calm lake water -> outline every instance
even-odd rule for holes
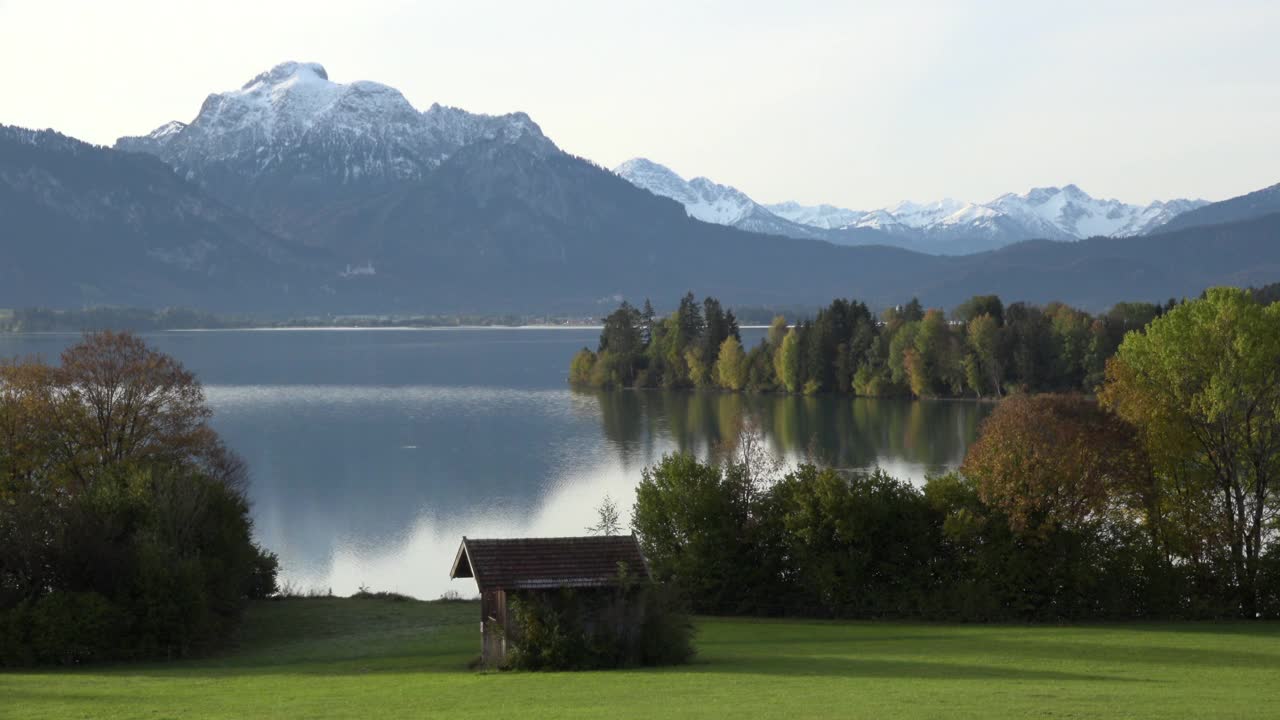
[[[148,342],[179,359],[203,381],[218,432],[250,464],[255,531],[261,543],[280,555],[284,579],[298,586],[348,594],[363,586],[430,598],[450,589],[474,595],[474,581],[449,581],[447,573],[461,536],[581,535],[606,494],[628,509],[643,468],[677,449],[708,456],[731,440],[744,416],[755,420],[775,453],[794,463],[808,457],[843,468],[883,467],[893,475],[916,482],[958,464],[990,406],[970,402],[765,396],[647,391],[583,392],[566,388],[567,363],[574,350],[596,344],[595,329],[431,329],[427,330],[317,330],[170,332],[146,335]],[[41,355],[52,362],[76,334],[0,335],[0,357]],[[744,330],[744,345],[755,345],[764,330]]]

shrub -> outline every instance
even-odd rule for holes
[[[784,531],[782,542],[805,593],[809,595],[815,609],[825,614],[861,617],[916,616],[925,613],[934,587],[933,566],[939,554],[941,520],[920,491],[879,471],[843,473],[804,464],[773,488]]]
[[[29,625],[27,643],[32,657],[39,662],[67,665],[113,657],[127,632],[126,619],[124,613],[103,596],[94,592],[72,592],[54,591],[37,601],[25,618]]]
[[[1261,599],[1261,612],[1264,617],[1273,618],[1280,617],[1280,548],[1273,547],[1265,558],[1259,582]]]
[[[615,588],[578,590],[566,588],[548,592],[520,592],[511,598],[514,637],[508,638],[513,648],[508,659],[510,668],[526,670],[580,670],[678,664],[686,662],[694,656],[693,628],[676,594],[665,586],[649,583],[633,584],[624,580]]]
[[[279,591],[277,580],[279,567],[279,560],[276,554],[256,547],[257,552],[252,561],[251,570],[247,582],[246,596],[252,600],[269,598]]]
[[[327,588],[316,587],[304,588],[291,582],[287,581],[282,584],[271,599],[276,600],[326,599],[335,597],[331,587]]]
[[[354,599],[379,600],[387,600],[395,602],[409,602],[414,600],[411,597],[403,594],[391,591],[372,591],[368,587],[361,585],[356,593],[351,596]]]
[[[674,665],[688,663],[697,654],[693,642],[694,628],[686,611],[687,603],[672,586],[653,584],[645,587],[638,597],[642,607],[643,620],[639,635],[639,665]]]
[[[26,602],[7,609],[0,609],[0,667],[24,666],[34,664],[35,658],[30,642],[29,631],[30,627],[29,606]]]
[[[574,355],[570,363],[569,378],[569,383],[583,385],[590,384],[592,380],[592,371],[597,359],[596,354],[584,347]]]
[[[859,396],[876,397],[894,395],[896,390],[886,369],[882,367],[878,368],[868,365],[860,365],[854,375],[852,385],[853,392]]]

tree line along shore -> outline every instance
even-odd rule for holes
[[[939,309],[925,309],[916,299],[876,315],[861,301],[837,299],[810,319],[791,324],[782,315],[774,318],[763,340],[749,350],[743,346],[737,318],[713,297],[698,303],[690,292],[669,316],[658,317],[647,300],[641,309],[625,302],[605,319],[596,350],[581,349],[570,361],[569,381],[578,386],[604,388],[716,388],[729,391],[851,394],[870,396],[959,397],[996,398],[1012,392],[1091,392],[1101,384],[1107,360],[1114,355],[1127,332],[1143,328],[1178,304],[1173,299],[1166,303],[1124,302],[1097,316],[1057,302],[1042,307],[1020,302],[1007,304],[995,295],[975,296],[947,314]]]

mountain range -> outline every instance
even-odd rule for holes
[[[1186,212],[1208,205],[1208,201],[1180,199],[1153,202],[1144,206],[1094,198],[1076,186],[1035,188],[1023,194],[1008,193],[983,204],[946,199],[927,203],[902,202],[891,207],[862,211],[827,205],[806,206],[793,201],[762,205],[737,189],[702,177],[686,180],[666,167],[645,158],[634,158],[615,168],[615,172],[637,186],[681,203],[692,218],[748,230],[800,238],[817,238],[840,244],[887,244],[934,254],[958,255],[994,249],[1029,239],[1076,240],[1097,236],[1126,237],[1147,234]]]
[[[678,199],[640,189],[619,174],[561,151],[525,113],[489,116],[436,105],[420,112],[392,87],[370,82],[336,83],[319,64],[289,62],[257,75],[235,90],[209,95],[190,122],[168,121],[146,135],[122,138],[111,148],[93,146],[55,132],[0,127],[0,307],[109,305],[172,306],[258,314],[475,312],[600,313],[622,299],[668,301],[690,290],[740,305],[823,304],[840,295],[884,306],[917,296],[929,305],[951,306],[979,292],[1036,302],[1059,300],[1096,309],[1120,300],[1153,300],[1193,294],[1212,284],[1262,284],[1280,279],[1280,209],[1276,192],[1207,205],[1179,216],[1201,215],[1205,221],[1148,235],[1063,241],[1038,240],[964,256],[925,254],[893,246],[890,222],[844,222],[838,209],[766,208],[709,181],[684,182],[661,166],[636,161],[627,172],[670,184]],[[942,208],[887,213],[897,220],[938,215]],[[1080,214],[1075,228],[1090,227]]]

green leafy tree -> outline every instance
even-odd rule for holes
[[[1171,577],[1171,567],[1154,556],[1140,521],[1125,513],[1102,520],[1087,520],[1066,525],[1043,524],[1033,533],[1021,529],[999,507],[983,503],[976,481],[956,473],[929,478],[923,491],[932,509],[942,517],[943,538],[931,562],[932,571],[940,581],[933,602],[943,616],[983,621],[1010,619],[1057,622],[1093,618],[1151,617],[1183,613],[1188,595]]]
[[[593,387],[606,389],[624,387],[627,383],[631,368],[629,360],[608,350],[604,350],[597,354],[595,360],[591,365],[588,385]]]
[[[770,348],[776,349],[780,346],[789,328],[786,320],[783,316],[779,315],[773,318],[768,329],[766,337],[766,341]]]
[[[631,524],[638,537],[655,579],[674,583],[688,594],[695,611],[723,613],[742,606],[760,590],[761,580],[754,568],[762,567],[753,533],[751,494],[747,474],[734,468],[701,462],[691,455],[667,455],[656,466],[646,468],[637,489]]]
[[[698,348],[691,347],[686,349],[684,357],[689,379],[695,386],[702,387],[707,385],[711,379],[711,368],[705,364],[702,354]]]
[[[917,398],[926,397],[932,394],[932,379],[930,375],[930,369],[922,353],[913,347],[904,349],[902,361],[905,374],[912,393]]]
[[[581,348],[573,357],[570,364],[569,383],[583,385],[592,384],[592,372],[597,358],[596,354],[587,348]]]
[[[1182,518],[1191,526],[1212,533],[1204,537],[1183,536],[1181,549],[1190,562],[1207,563],[1221,550],[1239,606],[1246,616],[1253,616],[1262,601],[1259,580],[1264,557],[1274,540],[1275,519],[1280,513],[1280,498],[1275,487],[1280,476],[1280,303],[1262,307],[1246,291],[1214,287],[1203,298],[1175,306],[1141,332],[1128,334],[1107,369],[1107,380],[1100,397],[1106,405],[1138,427],[1157,471],[1161,505],[1167,507],[1170,519]]]
[[[1009,305],[1005,310],[1005,341],[1002,353],[1002,364],[1009,375],[1008,380],[1026,391],[1047,387],[1052,378],[1052,343],[1047,320],[1040,308],[1019,302]]]
[[[959,358],[954,359],[957,364],[956,373],[948,373],[952,360],[948,325],[939,310],[929,310],[921,321],[905,324],[898,334],[904,338],[900,361],[903,375],[916,398],[937,395],[941,384],[949,384],[949,374],[958,374],[962,372],[958,367]],[[908,338],[912,341],[909,346],[905,342]]]
[[[718,300],[709,297],[704,299],[703,306],[704,329],[699,339],[699,348],[703,365],[709,368],[713,368],[717,359],[719,350],[725,339],[732,337],[740,340],[738,325],[733,312],[724,310]]]
[[[892,382],[902,387],[908,387],[910,382],[908,369],[905,361],[905,357],[908,350],[915,352],[915,341],[920,325],[919,321],[901,323],[891,336],[888,347],[887,358],[887,366]]]
[[[34,662],[70,663],[141,656],[181,656],[212,646],[233,632],[246,600],[274,592],[277,560],[252,543],[244,465],[226,448],[207,422],[211,415],[199,382],[174,359],[157,352],[133,334],[91,333],[63,353],[59,367],[35,361],[0,365],[0,549],[0,664]]]
[[[802,389],[800,347],[798,334],[796,328],[790,328],[774,354],[774,365],[776,377],[781,385],[789,392],[794,393]]]
[[[643,338],[643,344],[648,346],[652,339],[654,326],[656,321],[656,314],[650,300],[646,297],[641,313],[641,323]]]
[[[966,329],[966,340],[970,353],[966,371],[968,384],[981,396],[986,392],[994,393],[998,397],[1001,393],[1001,380],[1003,374],[999,358],[999,327],[994,317],[988,314],[982,314],[970,320]]]
[[[814,594],[818,605],[837,615],[870,616],[918,613],[928,606],[933,579],[929,570],[938,550],[941,522],[920,492],[908,484],[890,478],[881,471],[847,475],[805,464],[776,486],[776,501],[784,530],[783,545],[804,586]]]
[[[657,357],[657,363],[663,370],[662,386],[667,388],[684,387],[691,384],[689,369],[685,355],[686,345],[680,319],[678,313],[673,313],[661,323],[660,341],[656,342],[654,350]]]
[[[914,322],[922,320],[925,314],[923,307],[917,298],[913,297],[907,304],[901,307],[900,312],[901,318],[906,322]]]
[[[867,364],[859,367],[854,376],[852,384],[852,389],[857,395],[869,397],[876,397],[893,394],[893,386],[885,371]]]
[[[644,346],[644,319],[640,312],[624,300],[620,307],[605,318],[597,352],[608,350],[616,355],[627,357],[632,357],[640,353]]]
[[[747,357],[738,338],[730,335],[722,343],[719,350],[715,368],[716,382],[720,387],[735,391],[742,390],[746,385],[748,378],[748,366]]]
[[[593,525],[586,528],[587,532],[593,535],[612,536],[621,534],[622,530],[621,517],[616,502],[607,494],[596,509],[597,522]]]
[[[1053,389],[1064,390],[1081,387],[1088,372],[1088,356],[1092,338],[1091,328],[1092,319],[1088,314],[1060,303],[1052,303],[1045,310],[1053,343],[1050,384]]]
[[[955,308],[952,314],[958,320],[967,323],[983,315],[987,315],[993,318],[998,326],[1003,324],[1004,316],[1004,306],[998,295],[976,295]]]
[[[760,392],[772,391],[777,389],[778,384],[774,368],[773,358],[768,344],[763,342],[753,347],[747,354],[748,377],[747,388],[753,391]]]
[[[695,342],[701,337],[706,326],[702,312],[692,292],[689,292],[682,298],[675,314],[678,332],[680,350],[682,351]]]

